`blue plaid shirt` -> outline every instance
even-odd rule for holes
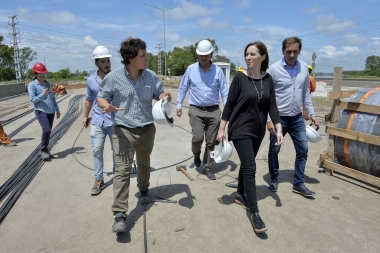
[[[93,102],[92,118],[91,123],[99,127],[108,127],[113,125],[112,119],[111,117],[111,113],[103,114],[101,113],[102,109],[97,105],[96,101],[99,88],[100,84],[98,76],[98,71],[97,71],[87,79],[87,83],[86,100]]]
[[[135,84],[124,65],[106,75],[99,88],[98,97],[106,100],[117,108],[123,108],[125,110],[112,113],[112,117],[114,125],[121,125],[130,128],[142,127],[149,124],[153,123],[152,106],[152,99],[159,100],[159,95],[164,92],[163,84],[157,75],[152,71],[148,69],[141,72],[141,75]]]
[[[52,90],[52,86],[47,80],[44,81],[48,84],[45,86],[39,83],[37,79],[36,79],[28,84],[28,91],[30,99],[30,100],[34,105],[34,110],[37,110],[45,112],[47,114],[53,114],[56,112],[60,112],[56,99]],[[51,89],[50,90],[47,95],[44,96],[43,94],[46,89],[47,88]]]

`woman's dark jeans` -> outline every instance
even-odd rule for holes
[[[251,213],[258,212],[257,198],[256,193],[256,181],[255,183],[256,165],[255,158],[261,144],[262,140],[256,139],[238,139],[233,141],[234,146],[238,154],[241,163],[239,172],[238,183],[238,194],[243,194],[245,193]]]
[[[49,141],[52,128],[53,124],[54,116],[56,114],[46,114],[46,113],[42,111],[36,110],[35,113],[36,117],[40,124],[42,128],[42,132],[41,141],[40,150],[45,152],[49,152],[48,149]]]

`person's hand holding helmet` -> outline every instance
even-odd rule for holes
[[[170,92],[163,92],[165,93],[161,93],[159,97],[159,99],[161,99],[165,97],[166,96],[167,96],[167,100],[169,103],[172,99],[171,94]]]

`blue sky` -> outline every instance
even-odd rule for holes
[[[182,47],[190,45],[207,38],[215,39],[219,49],[218,54],[229,58],[236,64],[245,66],[243,51],[248,42],[260,40],[268,46],[270,63],[273,63],[282,57],[281,45],[284,38],[291,36],[299,36],[303,41],[303,47],[299,58],[310,64],[313,52],[317,54],[316,65],[316,72],[333,72],[334,66],[342,66],[344,70],[363,70],[366,58],[371,55],[380,55],[380,0],[369,0],[289,1],[274,1],[240,0],[236,1],[218,0],[199,1],[195,0],[171,0],[157,1],[153,0],[135,1],[63,0],[43,1],[16,0],[3,2],[0,11],[0,34],[5,37],[5,43],[9,43],[11,38],[8,34],[10,29],[8,16],[17,15],[20,44],[19,47],[30,47],[38,53],[38,61],[45,61],[50,72],[69,67],[72,72],[95,69],[91,56],[94,48],[98,45],[108,46],[113,54],[112,69],[121,65],[118,50],[121,41],[128,36],[138,37],[146,41],[149,53],[158,53],[157,45],[164,42],[164,29],[162,11],[143,4],[144,1],[152,5],[165,9],[177,6],[183,7],[165,11],[166,50],[171,51],[175,47]]]

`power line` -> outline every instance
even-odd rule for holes
[[[13,46],[14,56],[13,56],[15,67],[16,76],[16,80],[19,81],[21,80],[20,57],[19,59],[19,50],[18,46],[19,40],[17,37],[17,34],[20,33],[16,31],[16,25],[18,22],[17,18],[15,17],[18,15],[9,16],[10,20],[11,19],[12,33],[13,41],[10,43],[14,45]],[[16,18],[16,22],[15,20]]]

